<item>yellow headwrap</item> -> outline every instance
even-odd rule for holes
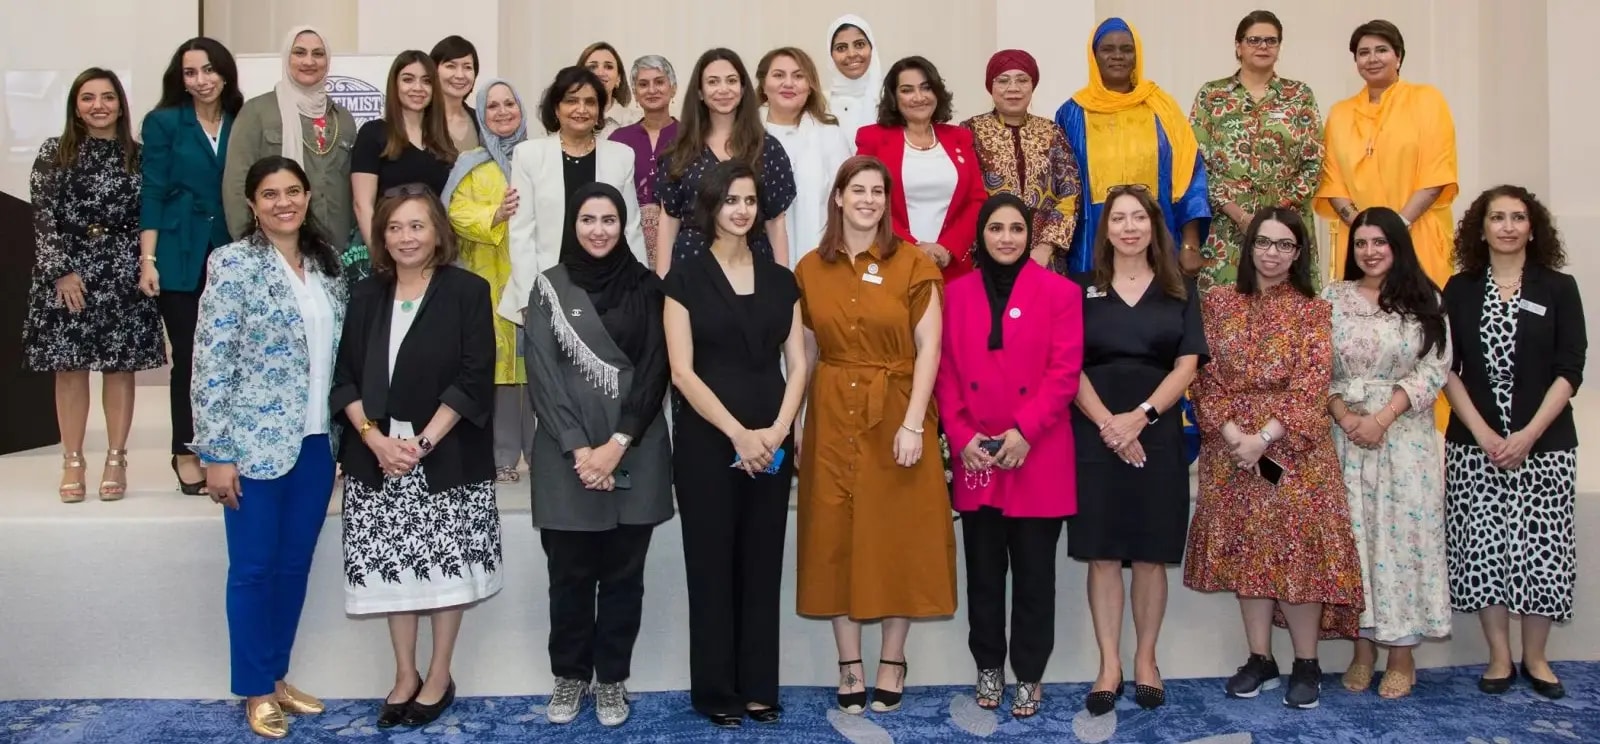
[[[1122,19],[1113,17],[1103,22],[1091,37],[1087,51],[1090,73],[1087,86],[1074,94],[1073,98],[1086,112],[1108,114],[1121,112],[1143,105],[1149,106],[1159,121],[1172,150],[1171,196],[1174,202],[1182,198],[1191,183],[1199,147],[1187,117],[1174,99],[1153,82],[1145,78],[1143,70],[1144,54],[1139,34]],[[1108,89],[1102,81],[1095,52],[1096,42],[1105,35],[1117,31],[1125,31],[1132,36],[1135,52],[1132,92],[1120,93]],[[1148,141],[1155,141],[1156,135],[1152,123]]]

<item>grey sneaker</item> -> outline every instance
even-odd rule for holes
[[[589,689],[588,682],[576,679],[558,678],[554,691],[546,709],[546,716],[551,723],[560,724],[569,723],[575,719],[581,708],[582,701]]]
[[[615,683],[599,683],[594,686],[597,717],[601,725],[608,727],[619,726],[627,720],[631,711],[627,691],[623,682]]]

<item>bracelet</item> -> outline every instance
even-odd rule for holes
[[[154,265],[157,263],[157,259],[155,255],[151,254],[152,255],[141,255],[141,261]]]
[[[358,439],[364,440],[366,434],[371,430],[376,427],[376,422],[370,419],[365,419],[358,429]]]
[[[925,428],[920,429],[918,428],[913,428],[905,424],[901,424],[900,428],[911,433],[918,435],[923,435],[925,432]]]

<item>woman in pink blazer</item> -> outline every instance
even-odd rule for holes
[[[978,213],[987,194],[970,129],[948,124],[952,118],[952,97],[934,64],[917,55],[898,60],[885,77],[878,107],[877,124],[861,127],[856,134],[857,154],[874,156],[885,164],[892,176],[890,212],[894,232],[903,240],[917,245],[938,264],[947,283],[971,271],[971,254]]]
[[[967,568],[969,646],[978,667],[977,704],[990,710],[1001,705],[1007,652],[1005,612],[1007,559],[1012,570],[1011,663],[1018,678],[1010,712],[1019,719],[1037,714],[1042,697],[1041,678],[1053,647],[1056,550],[1064,518],[1076,513],[1074,440],[1069,412],[1079,387],[1083,353],[1082,291],[1075,283],[1029,260],[1032,243],[1032,214],[1017,196],[1002,193],[984,201],[976,223],[980,232],[971,254],[977,271],[947,285],[941,364],[935,387],[941,421],[951,443],[955,510],[960,511]]]

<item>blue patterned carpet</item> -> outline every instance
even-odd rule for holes
[[[1342,690],[1335,675],[1325,678],[1321,708],[1308,711],[1290,710],[1281,705],[1281,693],[1267,693],[1252,701],[1225,699],[1220,680],[1176,680],[1168,683],[1169,704],[1153,712],[1143,711],[1126,698],[1114,713],[1095,719],[1080,710],[1086,684],[1048,685],[1045,710],[1034,720],[1022,722],[976,709],[967,687],[913,688],[901,712],[852,717],[833,710],[831,689],[790,687],[784,691],[785,719],[777,725],[746,724],[740,732],[720,732],[689,711],[686,692],[637,694],[632,719],[619,730],[605,730],[596,723],[589,703],[578,721],[562,728],[547,724],[541,698],[463,698],[439,722],[422,730],[393,729],[384,733],[373,727],[374,701],[330,701],[327,714],[294,720],[288,742],[644,742],[848,742],[868,744],[980,741],[1097,742],[1156,742],[1220,744],[1274,743],[1513,744],[1600,741],[1600,662],[1567,662],[1554,665],[1569,690],[1569,698],[1552,703],[1536,696],[1521,682],[1503,697],[1484,696],[1474,688],[1481,666],[1423,671],[1414,695],[1402,701],[1382,701],[1373,691],[1359,696]],[[238,701],[85,700],[0,702],[0,741],[8,744],[107,743],[213,744],[263,741],[246,730]]]

